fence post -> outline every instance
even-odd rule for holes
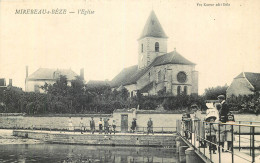
[[[251,142],[252,138],[252,127],[250,126],[250,156],[252,155],[252,150],[251,152],[252,148],[252,140]],[[252,122],[250,122],[250,125],[253,125],[252,124]]]
[[[193,140],[195,148],[196,148],[196,133],[197,127],[195,126],[196,124],[194,119],[193,122],[193,126],[194,124],[193,128],[194,126],[193,132],[193,136],[194,142]]]
[[[253,125],[252,130],[252,135],[253,133],[252,138],[252,162],[254,163],[255,161],[255,147],[254,143],[255,139],[254,134],[255,136],[255,128]]]
[[[191,145],[192,143],[192,138],[193,138],[192,134],[193,126],[192,119],[190,119],[190,133]]]
[[[203,135],[206,135],[205,134],[205,121],[203,121],[203,126],[204,130]],[[206,147],[207,143],[206,145],[207,142],[205,140],[206,137],[204,136],[203,139],[204,137],[203,142],[203,143]],[[204,150],[204,156],[205,154],[205,147],[203,148]]]
[[[232,144],[231,148],[232,156],[232,163],[234,163],[234,156],[233,143],[234,145],[233,140],[233,135],[234,137],[233,132],[233,125],[231,125],[231,134]]]
[[[210,146],[209,144],[210,156],[210,160],[212,160],[212,150],[211,152],[212,148],[212,143],[211,130],[211,122],[209,122],[210,128],[209,133],[210,131],[210,144],[209,142]]]
[[[241,128],[240,130],[241,126],[239,125],[239,150],[240,152],[240,136]],[[239,124],[242,124],[241,123],[241,121],[239,121]]]
[[[220,142],[220,125],[218,122],[218,145],[219,159],[219,163],[221,163],[221,155]]]

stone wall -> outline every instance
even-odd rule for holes
[[[137,124],[138,130],[142,131],[147,129],[147,121],[152,118],[154,126],[154,131],[162,131],[162,126],[164,131],[175,131],[176,124],[176,120],[181,119],[182,115],[180,114],[146,113],[140,113],[140,111],[134,112],[133,110],[128,112],[116,112],[112,115],[103,115],[102,118],[110,118],[110,125],[114,119],[115,121],[116,119],[117,131],[121,131],[121,114],[128,115],[128,132],[130,129],[132,120],[135,118],[137,119]],[[0,128],[15,128],[16,126],[22,128],[30,128],[33,126],[40,126],[43,128],[64,129],[68,128],[68,123],[69,117],[39,117],[17,116],[0,116]],[[251,114],[235,114],[235,120],[246,121],[259,121],[259,116]],[[79,125],[81,117],[72,117],[72,121],[74,126],[76,126],[75,129],[79,129]],[[83,118],[83,121],[86,126],[89,126],[89,123],[91,115],[90,115]],[[98,122],[100,117],[96,116],[94,118],[96,125],[96,129],[98,129]],[[249,132],[249,127],[241,127],[241,131],[245,132]],[[260,133],[260,127],[256,127],[256,131]],[[235,131],[238,131],[238,127],[234,127]],[[256,125],[260,125],[260,123],[252,123]],[[248,124],[248,122],[242,122]],[[89,130],[89,127],[86,128]]]
[[[54,143],[71,144],[76,144],[97,145],[110,145],[115,146],[113,145],[136,146],[159,146],[164,147],[171,148],[175,147],[175,140],[176,136],[174,135],[149,135],[135,134],[117,135],[119,134],[113,135],[107,135],[93,134],[95,135],[89,134],[81,134],[67,133],[51,132],[43,131],[41,132],[37,131],[15,130],[13,132],[14,137],[15,136],[27,137],[29,138],[41,140],[48,142]]]

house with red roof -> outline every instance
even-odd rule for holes
[[[177,95],[183,93],[188,95],[193,94],[198,94],[198,73],[195,69],[196,64],[190,61],[183,56],[175,50],[171,52],[167,52],[167,42],[168,38],[161,25],[154,11],[152,11],[145,25],[142,33],[138,40],[138,64],[130,67],[125,68],[117,75],[110,82],[110,86],[116,89],[123,86],[129,91],[131,96],[135,95],[138,91],[145,95],[156,95],[160,91],[174,95]]]
[[[228,88],[226,92],[226,97],[229,98],[233,95],[235,96],[244,95],[248,95],[253,94],[256,92],[260,92],[260,73],[246,72],[241,72],[239,75],[234,78],[231,84]]]

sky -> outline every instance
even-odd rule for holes
[[[206,88],[230,84],[235,76],[242,72],[260,72],[260,1],[256,0],[167,0],[163,1],[111,0],[104,1],[84,0],[73,1],[55,0],[40,0],[36,2],[29,0],[0,0],[0,78],[13,79],[13,84],[24,89],[25,79],[25,66],[29,65],[29,75],[39,68],[70,68],[79,74],[81,68],[85,69],[85,80],[112,80],[123,68],[138,64],[138,40],[151,11],[154,10],[168,38],[168,52],[175,50],[187,59],[197,64],[196,69],[199,73],[199,94],[203,94]],[[17,9],[45,9],[51,11],[57,9],[67,9],[67,15],[56,14],[35,15],[31,14],[15,14]],[[92,10],[95,14],[88,15],[78,14],[79,9]],[[204,6],[204,3],[228,3],[230,6]],[[68,12],[76,12],[71,15]]]

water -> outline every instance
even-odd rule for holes
[[[9,144],[7,145],[0,145],[0,162],[45,162],[49,163],[58,162],[64,163],[71,162],[86,162],[90,163],[95,162],[95,163],[104,162],[108,162],[123,163],[127,162],[131,163],[148,162],[154,162],[158,163],[163,162],[178,162],[175,156],[175,150],[173,149],[156,148],[144,147],[122,147],[100,146],[72,145],[54,144]]]

